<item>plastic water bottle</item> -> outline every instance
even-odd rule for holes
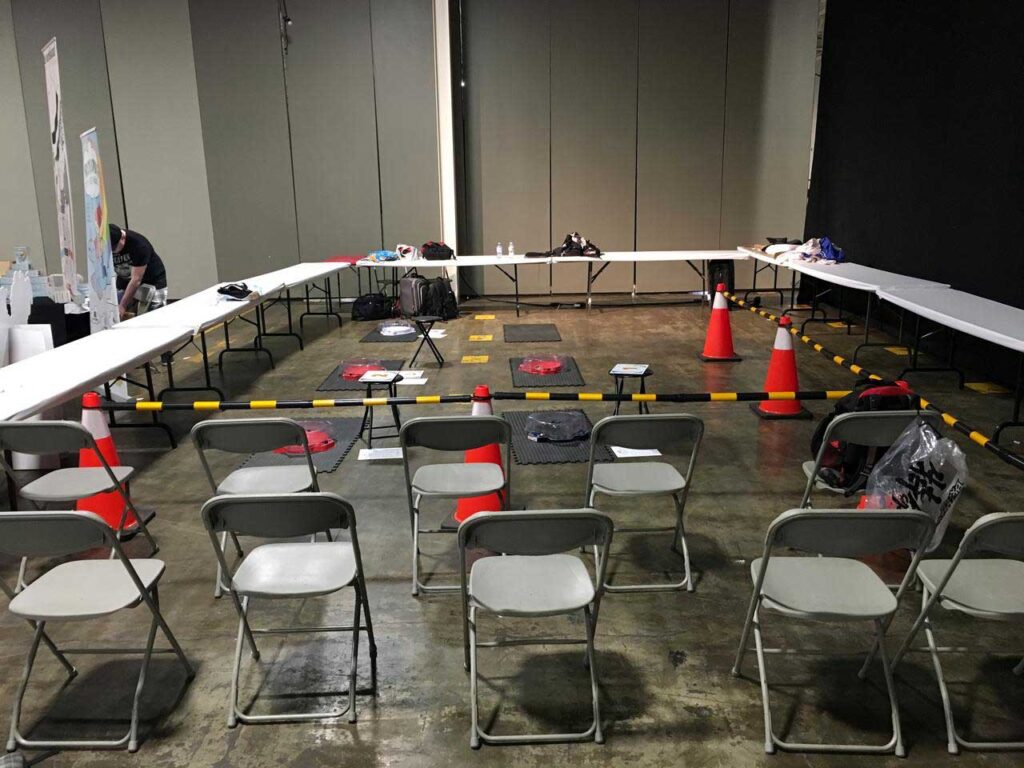
[[[509,241],[508,248],[508,255],[511,256],[515,256],[514,243],[513,241]]]
[[[502,244],[499,240],[497,243],[496,250],[496,256],[500,256],[499,257],[503,256],[503,251]]]

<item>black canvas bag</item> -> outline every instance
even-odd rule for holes
[[[353,321],[370,321],[387,319],[393,316],[393,301],[381,293],[370,293],[359,296],[352,305],[351,316]]]

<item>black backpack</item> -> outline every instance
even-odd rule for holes
[[[353,321],[371,321],[391,318],[394,314],[394,302],[382,293],[371,293],[359,296],[352,305],[351,316]]]
[[[862,381],[851,393],[838,401],[830,414],[823,418],[817,426],[811,440],[811,455],[816,458],[822,444],[827,427],[835,417],[846,413],[875,411],[916,410],[920,408],[920,398],[903,381]],[[842,489],[848,497],[863,488],[873,467],[886,452],[889,447],[871,447],[834,440],[827,448],[823,456],[819,478],[833,488]]]
[[[421,248],[421,253],[425,260],[450,260],[454,258],[454,254],[451,248],[443,242],[438,242],[430,241],[423,244]]]
[[[447,278],[439,277],[428,281],[425,299],[421,312],[425,315],[438,317],[444,320],[457,319],[459,312],[457,300],[451,286],[451,281]]]

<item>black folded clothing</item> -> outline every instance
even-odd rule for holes
[[[221,286],[217,289],[218,293],[224,295],[233,300],[240,301],[245,301],[252,291],[244,282],[240,283],[232,283]]]

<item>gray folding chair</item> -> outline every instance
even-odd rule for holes
[[[138,749],[139,703],[152,653],[174,652],[191,681],[194,671],[161,614],[159,607],[158,583],[164,571],[164,562],[154,559],[128,559],[115,533],[100,517],[88,512],[60,511],[0,513],[0,551],[18,557],[60,557],[98,548],[110,548],[114,554],[113,559],[72,560],[51,568],[15,594],[8,607],[9,612],[34,624],[34,635],[14,703],[7,751],[20,748],[39,750],[78,748],[94,749],[126,747],[132,753]],[[132,703],[129,732],[118,740],[32,740],[19,733],[19,721],[24,697],[40,643],[45,641],[72,678],[76,671],[64,654],[141,653],[143,660]],[[60,649],[47,637],[46,625],[100,618],[143,604],[149,609],[152,618],[145,649],[93,648]],[[153,650],[158,627],[164,633],[172,648]]]
[[[1024,742],[986,742],[969,740],[961,737],[955,727],[950,697],[944,677],[934,633],[933,610],[937,604],[946,610],[958,612],[974,618],[1001,621],[1021,620],[1024,613],[1024,513],[993,513],[981,517],[966,532],[953,558],[921,561],[917,572],[922,588],[922,609],[910,632],[893,658],[894,669],[908,651],[920,629],[924,628],[943,704],[949,753],[958,754],[961,747],[971,750],[1024,750]],[[1024,659],[1012,671],[1017,675],[1024,673]],[[980,553],[993,553],[1004,556],[994,558],[974,557]]]
[[[99,450],[91,433],[77,421],[28,421],[24,422],[0,422],[0,462],[17,494],[31,502],[39,510],[47,504],[65,504],[102,493],[115,492],[122,498],[124,505],[118,526],[114,529],[119,540],[124,541],[141,531],[151,545],[151,554],[156,554],[158,547],[147,526],[147,521],[153,517],[152,512],[147,516],[138,510],[130,498],[129,481],[134,473],[133,467],[123,466],[111,467]],[[3,457],[3,450],[35,455],[60,454],[77,454],[82,449],[91,449],[101,464],[97,467],[70,467],[53,470],[18,488],[14,469]],[[130,522],[129,512],[135,522]]]
[[[238,613],[239,621],[231,683],[228,727],[235,727],[239,723],[278,723],[336,718],[348,713],[350,722],[356,722],[357,669],[360,631],[368,634],[371,663],[372,692],[376,693],[376,649],[356,528],[355,514],[349,503],[332,493],[314,492],[299,494],[223,495],[212,498],[203,507],[202,516],[221,568],[227,576],[227,588]],[[321,633],[352,632],[352,654],[347,705],[339,710],[293,714],[250,715],[237,705],[243,642],[248,642],[252,659],[260,659],[255,635]],[[354,618],[351,625],[339,626],[252,628],[249,623],[250,601],[254,598],[303,600],[333,594],[351,586],[354,593]],[[219,537],[225,533],[275,539],[311,536],[333,528],[349,531],[349,541],[304,541],[264,543],[256,547],[238,563],[234,571],[229,568]],[[365,610],[365,624],[360,618]]]
[[[604,586],[607,552],[613,536],[613,521],[606,515],[591,509],[484,513],[476,513],[459,527],[464,646],[471,684],[471,723],[470,746],[476,750],[483,743],[497,744],[587,741],[603,742],[594,647],[595,627]],[[549,734],[493,735],[479,725],[477,682],[477,648],[488,647],[584,643],[591,682],[593,721],[587,730],[579,733]],[[538,637],[477,641],[478,615],[485,612],[501,617],[534,618],[571,615],[583,613],[586,632],[585,640]],[[582,547],[596,547],[599,553],[594,580],[582,560],[569,552]],[[503,554],[476,560],[467,578],[467,551],[481,549]]]
[[[682,581],[670,584],[660,583],[628,585],[604,584],[607,592],[661,591],[686,589],[692,592],[694,587],[684,529],[684,510],[704,430],[703,422],[695,416],[687,414],[659,414],[655,415],[628,415],[607,417],[598,422],[592,431],[590,457],[587,474],[585,506],[594,507],[597,494],[620,497],[670,496],[675,506],[675,526],[617,528],[617,533],[661,533],[673,531],[672,550],[683,557],[684,577]],[[632,449],[653,449],[682,455],[685,465],[682,473],[672,463],[641,458],[597,463],[594,456],[604,446],[619,446]]]
[[[511,428],[503,418],[492,416],[458,416],[454,417],[425,417],[413,419],[402,426],[400,436],[412,534],[412,595],[422,592],[457,592],[458,585],[428,585],[421,582],[419,574],[420,536],[436,534],[456,534],[457,528],[452,526],[424,529],[420,527],[421,501],[426,498],[455,500],[498,493],[501,501],[500,509],[510,509]],[[497,443],[501,448],[504,469],[492,463],[457,463],[430,464],[417,461],[414,472],[412,450],[419,449],[440,452],[463,452]]]
[[[885,633],[902,595],[912,581],[924,547],[933,532],[933,522],[926,513],[910,510],[791,509],[776,518],[768,528],[763,555],[750,563],[754,587],[733,671],[738,677],[751,633],[753,629],[763,704],[766,753],[774,753],[777,747],[788,751],[854,753],[893,753],[905,756],[896,694],[885,646]],[[764,654],[777,650],[763,648],[760,612],[765,611],[792,619],[831,623],[872,622],[875,639],[870,654],[879,653],[890,704],[893,735],[884,745],[788,743],[773,732]],[[907,573],[895,594],[865,563],[853,558],[887,552],[896,549],[911,549],[915,553]],[[778,555],[774,552],[788,548],[819,557]]]
[[[271,418],[206,420],[195,425],[191,431],[191,436],[213,495],[234,494],[267,494],[294,493],[319,490],[317,477],[304,428],[293,420],[280,417]],[[207,451],[212,450],[236,454],[244,454],[270,452],[289,445],[301,445],[305,450],[305,461],[278,466],[243,467],[231,471],[221,480],[216,480],[207,456]],[[214,596],[219,598],[223,592],[222,573],[218,567]],[[244,553],[236,536],[231,536],[237,558],[243,557]],[[221,536],[221,547],[226,549],[228,533]]]
[[[942,422],[940,415],[932,411],[899,410],[886,411],[857,412],[839,415],[829,423],[815,460],[804,462],[802,467],[808,479],[800,506],[806,508],[811,506],[811,495],[817,484],[817,479],[830,444],[835,441],[847,442],[877,450],[892,445],[905,429],[918,418],[923,418],[938,430]]]

